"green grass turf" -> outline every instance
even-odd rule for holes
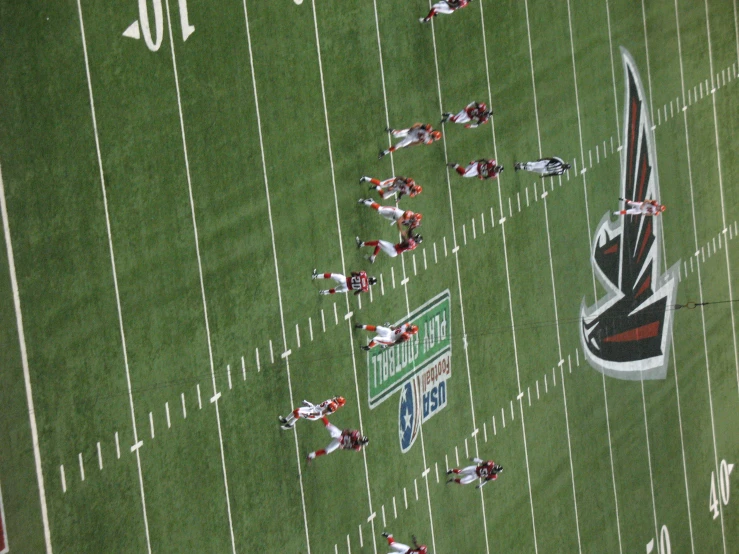
[[[666,379],[641,383],[604,378],[585,363],[578,334],[580,305],[605,294],[590,270],[590,236],[618,196],[623,117],[623,74],[619,46],[632,52],[652,104],[664,216],[665,265],[682,264],[677,302],[729,300],[737,287],[735,234],[737,179],[736,20],[731,2],[709,3],[711,73],[705,4],[680,1],[677,33],[674,1],[649,2],[644,16],[634,1],[572,2],[528,2],[512,2],[478,4],[422,27],[426,2],[377,2],[340,3],[318,1],[315,12],[323,76],[320,72],[312,2],[247,2],[253,60],[252,74],[243,3],[186,2],[195,32],[183,43],[177,2],[169,1],[174,39],[170,38],[165,7],[162,45],[157,52],[121,34],[139,16],[137,4],[81,1],[120,298],[121,335],[77,5],[73,2],[1,5],[0,158],[18,279],[51,537],[56,552],[134,552],[150,550],[222,552],[240,552],[383,552],[385,528],[407,543],[413,533],[438,552],[641,552],[665,525],[673,551],[732,552],[739,548],[735,493],[716,520],[705,506],[716,465],[739,461],[736,341],[729,303],[675,313],[673,349]],[[423,425],[422,435],[405,455],[399,450],[397,396],[369,410],[364,335],[351,324],[394,322],[446,288],[451,292],[452,368],[447,406]],[[10,278],[2,278],[0,320],[0,482],[10,551],[43,552],[44,536]],[[424,214],[424,243],[413,253],[368,265],[354,246],[354,237],[395,239],[393,229],[355,199],[368,195],[358,176],[389,177],[393,170],[415,178],[425,191],[400,205]],[[365,454],[339,452],[305,467],[303,456],[329,441],[321,423],[298,422],[296,435],[279,430],[275,419],[305,398],[317,402],[337,393],[349,401],[332,419],[339,427],[360,427],[372,440]],[[392,127],[438,121],[441,109],[456,111],[473,99],[488,101],[489,87],[496,124],[472,130],[448,124],[444,144],[411,149],[377,162],[377,150],[386,147],[386,115]],[[319,297],[310,270],[341,272],[343,266],[383,277],[371,298]],[[505,472],[480,495],[471,487],[446,487],[444,470],[477,450],[505,466]],[[513,161],[539,158],[539,139],[543,155],[560,155],[588,172],[545,182],[514,171]],[[466,180],[444,171],[445,150],[453,163],[497,155],[506,170],[495,183]],[[0,274],[10,275],[4,242]],[[141,463],[132,451],[135,430]]]

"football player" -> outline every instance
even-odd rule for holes
[[[478,489],[482,488],[487,482],[497,480],[498,474],[503,471],[503,467],[497,464],[493,461],[484,461],[478,458],[469,458],[475,465],[460,468],[454,468],[447,470],[447,475],[455,474],[462,476],[457,478],[451,477],[446,484],[453,483],[463,485],[471,483],[480,479],[480,483],[475,487]]]
[[[411,128],[398,130],[389,128],[385,130],[394,137],[403,139],[386,150],[381,150],[379,154],[379,159],[390,153],[394,152],[398,149],[420,144],[430,144],[441,139],[442,135],[440,131],[434,130],[431,125],[427,124],[416,123]]]
[[[298,419],[316,420],[334,413],[340,408],[345,405],[345,399],[339,395],[321,402],[318,406],[313,404],[307,400],[303,400],[303,406],[293,410],[288,417],[278,416],[282,429],[287,430],[292,428]]]
[[[413,548],[407,545],[398,542],[394,540],[393,535],[383,531],[382,536],[387,538],[389,546],[393,549],[391,554],[395,553],[408,554],[427,554],[427,546],[423,544],[419,545],[414,534],[412,538],[414,544]]]
[[[416,196],[422,192],[422,187],[416,184],[412,178],[398,177],[392,177],[383,181],[365,176],[360,177],[360,184],[366,182],[372,183],[369,189],[377,191],[380,197],[384,199],[389,199],[397,195],[398,201],[402,196],[407,195],[412,198]]]
[[[361,347],[363,350],[368,351],[377,346],[385,348],[399,344],[410,340],[412,336],[418,334],[418,326],[408,323],[404,323],[397,327],[391,326],[379,326],[359,324],[355,324],[355,329],[360,329],[376,333],[376,334],[366,346]]]
[[[441,123],[443,124],[449,121],[460,124],[464,124],[466,128],[475,128],[488,122],[490,117],[493,113],[492,110],[488,110],[485,103],[472,102],[456,115],[448,112],[443,113]]]
[[[551,157],[549,158],[542,158],[536,161],[530,162],[515,162],[514,167],[514,171],[523,170],[533,172],[540,174],[541,178],[558,175],[562,175],[566,171],[571,168],[570,164],[565,163],[560,157]]]
[[[660,204],[655,200],[648,200],[641,202],[637,202],[619,197],[619,200],[624,201],[628,207],[627,209],[621,210],[614,212],[614,215],[635,215],[658,216],[667,209],[665,206]]]
[[[429,22],[432,18],[439,14],[451,14],[454,12],[467,6],[471,0],[443,0],[432,5],[432,9],[427,16],[419,19],[421,23]]]
[[[317,457],[329,454],[338,449],[352,450],[359,451],[369,443],[369,439],[357,430],[346,429],[342,431],[330,423],[325,416],[321,418],[332,439],[328,446],[323,449],[311,452],[307,456],[308,465]]]
[[[396,257],[404,252],[413,250],[423,241],[423,237],[419,234],[414,234],[410,231],[407,237],[403,237],[402,241],[396,244],[383,240],[363,241],[358,237],[355,238],[358,248],[367,246],[375,248],[373,254],[367,257],[370,263],[374,263],[377,255],[381,250],[391,257]]]
[[[413,212],[409,210],[405,211],[394,206],[383,206],[369,199],[360,199],[357,203],[363,204],[377,211],[383,217],[389,220],[393,224],[397,224],[399,230],[402,232],[404,227],[411,231],[421,225],[422,214]]]
[[[472,161],[465,167],[455,163],[448,163],[448,167],[453,168],[460,176],[469,178],[476,177],[481,180],[495,178],[504,170],[503,166],[497,164],[496,160],[492,159],[488,160],[484,159],[475,160]]]
[[[326,290],[320,290],[318,294],[323,295],[342,293],[346,293],[350,290],[354,291],[355,295],[369,291],[369,286],[377,284],[377,279],[374,277],[368,277],[365,271],[351,272],[350,276],[346,276],[336,273],[318,273],[317,269],[313,269],[312,280],[321,279],[333,279],[337,283],[336,287]]]

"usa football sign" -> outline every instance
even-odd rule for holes
[[[402,452],[408,451],[415,440],[421,425],[445,407],[447,403],[448,380],[451,376],[451,303],[449,290],[445,290],[393,325],[409,322],[419,327],[419,332],[408,341],[386,349],[370,351],[368,355],[368,375],[369,407],[374,409],[400,390],[399,421],[399,436]]]

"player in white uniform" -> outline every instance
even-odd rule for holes
[[[435,3],[427,16],[419,19],[421,23],[429,22],[432,18],[439,14],[451,14],[454,12],[467,6],[471,0],[442,0],[442,1]]]
[[[541,178],[558,175],[562,175],[566,171],[571,168],[570,164],[565,163],[560,157],[551,157],[549,158],[543,158],[536,161],[528,162],[515,162],[514,167],[515,171],[523,170],[540,174]]]
[[[473,101],[457,114],[453,114],[449,112],[443,113],[441,123],[445,123],[449,121],[459,124],[464,124],[466,128],[475,128],[488,122],[490,117],[493,113],[492,110],[488,110],[484,102],[479,103]]]
[[[427,554],[427,546],[423,544],[419,545],[415,536],[412,536],[414,547],[409,546],[395,541],[392,534],[383,531],[382,536],[388,540],[388,544],[392,550],[391,554],[399,553],[402,554]]]
[[[394,206],[383,206],[369,199],[360,199],[357,203],[363,204],[377,211],[380,215],[388,220],[393,224],[397,224],[398,228],[402,232],[404,227],[411,231],[420,225],[423,216],[419,213],[415,213],[409,210],[403,210]]]
[[[442,135],[440,131],[433,130],[432,126],[428,124],[415,123],[411,128],[397,130],[389,128],[385,130],[394,137],[403,139],[386,150],[381,150],[379,154],[379,159],[390,153],[394,152],[398,149],[419,144],[430,144],[441,139]]]
[[[625,202],[628,207],[627,209],[621,210],[614,212],[615,215],[635,215],[658,216],[667,209],[665,206],[660,204],[655,200],[648,200],[641,202],[637,202],[630,200],[620,198],[618,199]]]
[[[375,285],[378,280],[374,277],[368,277],[365,271],[352,272],[348,277],[342,274],[334,273],[319,273],[314,269],[312,275],[312,280],[321,279],[333,279],[337,284],[334,288],[319,291],[319,295],[326,295],[340,293],[346,293],[351,290],[357,295],[363,292],[368,292],[371,285]]]
[[[334,413],[340,408],[345,405],[345,400],[342,396],[337,396],[324,401],[317,406],[306,400],[303,401],[303,406],[293,410],[288,417],[278,416],[282,429],[286,430],[292,428],[298,419],[316,420]]]
[[[386,348],[410,340],[412,336],[418,333],[418,327],[409,323],[404,323],[397,327],[389,326],[390,327],[369,325],[355,324],[355,329],[361,329],[376,333],[376,334],[369,343],[361,348],[367,351],[376,346],[380,346]]]
[[[496,464],[492,460],[488,461],[484,461],[478,458],[469,458],[475,465],[469,466],[462,468],[454,468],[447,470],[447,475],[455,474],[462,476],[457,478],[451,477],[446,484],[454,483],[462,485],[469,484],[477,480],[481,481],[475,488],[482,488],[488,482],[492,480],[497,480],[498,474],[503,471],[503,467]]]
[[[422,187],[416,184],[412,178],[400,177],[392,177],[383,181],[367,176],[362,176],[359,183],[370,182],[371,184],[369,190],[375,190],[382,199],[388,199],[397,196],[398,201],[402,196],[407,195],[412,198],[416,196],[422,192]]]
[[[343,431],[331,424],[326,417],[321,417],[322,420],[332,439],[328,446],[323,449],[311,452],[307,456],[308,465],[317,457],[329,454],[338,449],[342,449],[359,451],[369,443],[369,439],[361,434],[358,430],[345,429]]]
[[[358,237],[355,238],[356,242],[358,248],[367,247],[375,247],[372,255],[366,257],[371,263],[374,263],[379,252],[382,251],[391,257],[396,257],[407,251],[414,250],[423,240],[423,236],[419,234],[408,233],[402,232],[402,238],[401,242],[394,244],[388,241],[382,240],[363,241]]]
[[[476,177],[482,180],[495,178],[504,170],[503,166],[497,164],[496,160],[492,159],[488,160],[485,159],[473,160],[465,167],[455,163],[450,163],[446,165],[454,170],[461,176],[468,178]]]

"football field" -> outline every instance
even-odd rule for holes
[[[252,0],[33,0],[0,3],[0,209],[3,228],[0,267],[0,552],[384,553],[390,551],[383,530],[410,545],[412,534],[433,553],[737,553],[739,543],[739,350],[737,339],[739,272],[739,24],[736,0],[475,0],[463,9],[419,24],[430,8],[428,1]],[[370,197],[389,206],[359,178],[413,177],[424,191],[397,206],[423,214],[422,241],[414,251],[369,262],[354,239],[399,241],[397,229],[356,200]],[[281,430],[277,416],[338,395],[347,403],[329,419],[340,429],[359,429],[371,442],[359,452],[340,450],[306,463],[306,455],[332,440],[321,421],[298,421],[293,430]],[[366,294],[318,295],[329,281],[310,279],[314,267],[321,273],[363,271],[379,280]],[[412,321],[419,335],[393,348],[362,351],[373,335],[354,326]],[[505,470],[482,488],[447,483],[447,469],[469,466],[473,457],[494,461]],[[396,140],[384,128],[404,129],[417,122],[430,123],[444,138],[377,159]],[[442,112],[458,112],[474,100],[494,109],[490,123],[474,128],[440,122]],[[494,180],[464,179],[446,164],[493,158],[506,169]],[[572,167],[554,178],[514,169],[514,163],[558,155]],[[625,197],[657,199],[667,210],[657,217],[614,215]]]

